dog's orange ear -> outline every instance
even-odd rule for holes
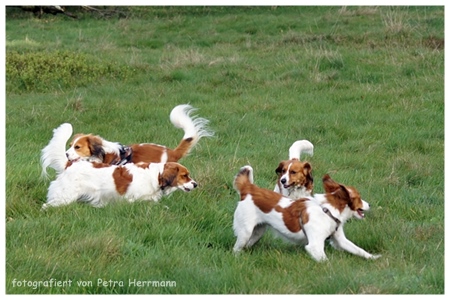
[[[281,162],[280,162],[278,167],[277,167],[275,171],[277,175],[281,176],[279,175],[281,175],[284,164],[284,161],[283,161]]]
[[[325,174],[322,179],[325,192],[328,193],[332,193],[339,189],[340,189],[341,185],[336,182],[327,174]]]
[[[104,151],[101,138],[92,135],[88,135],[87,138],[88,138],[90,151],[92,156],[98,157],[102,162],[104,159],[105,151]]]
[[[311,173],[312,169],[312,167],[310,163],[309,162],[305,162],[303,165],[303,169],[306,170],[307,173]]]
[[[339,185],[338,183],[338,187],[337,190],[334,191],[334,196],[337,198],[345,201],[345,203],[351,204],[351,199],[350,194],[346,187],[343,185]],[[352,208],[353,210],[353,207],[349,207]]]
[[[172,185],[179,171],[178,164],[169,162],[164,165],[164,169],[162,173],[159,174],[159,185],[161,186],[161,190],[167,187]]]
[[[307,188],[310,188],[312,191],[314,179],[313,178],[312,171],[312,167],[310,163],[306,162],[303,167],[303,172],[307,179],[308,181],[309,179],[309,185],[307,182]]]

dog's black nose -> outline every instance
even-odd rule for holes
[[[198,185],[196,182],[193,182],[193,186],[195,189]]]
[[[69,157],[68,153],[65,153],[67,158]]]
[[[284,178],[283,178],[279,181],[283,184],[287,183],[286,182],[286,179]]]

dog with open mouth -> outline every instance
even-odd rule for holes
[[[233,249],[236,254],[244,248],[249,248],[259,241],[269,226],[283,237],[292,242],[303,245],[312,258],[317,261],[328,260],[324,250],[325,242],[328,237],[333,247],[369,259],[376,259],[381,255],[373,255],[362,249],[346,238],[344,231],[344,223],[352,218],[361,219],[365,217],[364,213],[369,210],[369,204],[362,199],[358,191],[354,188],[337,183],[328,175],[323,176],[323,183],[326,193],[294,200],[273,191],[258,187],[253,182],[253,170],[251,166],[243,166],[235,177],[234,187],[241,197],[234,214],[233,228],[237,239]]]

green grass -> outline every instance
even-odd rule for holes
[[[39,19],[11,8],[6,10],[6,293],[11,294],[415,294],[444,294],[444,49],[444,7],[312,7],[122,7],[128,17],[101,19],[79,11],[79,20],[56,16],[44,16]],[[210,126],[216,133],[215,138],[203,139],[190,155],[182,160],[201,186],[191,193],[178,192],[156,203],[119,203],[98,209],[80,203],[40,212],[49,183],[40,178],[39,152],[49,141],[54,127],[69,121],[77,132],[94,133],[120,143],[153,142],[175,147],[184,134],[169,123],[169,113],[175,105],[189,103],[198,109],[197,114],[210,120]],[[351,221],[346,226],[346,236],[369,252],[384,255],[376,261],[370,261],[326,247],[329,263],[316,264],[303,249],[267,235],[254,247],[235,257],[232,252],[234,241],[232,221],[238,197],[232,186],[233,177],[241,166],[249,163],[255,170],[255,182],[271,190],[275,183],[275,170],[280,160],[287,159],[289,146],[297,139],[309,139],[315,146],[314,156],[308,159],[313,165],[317,193],[322,192],[321,178],[326,172],[339,182],[357,187],[372,209],[363,221]],[[72,281],[71,287],[17,287],[17,281],[47,281]],[[177,282],[175,287],[140,287],[131,285],[129,280]],[[57,56],[55,68],[43,68]],[[99,279],[112,282],[106,286],[97,283]],[[77,286],[84,282],[93,286]]]

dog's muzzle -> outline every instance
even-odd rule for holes
[[[286,178],[284,177],[280,179],[280,183],[282,184],[285,189],[286,187],[286,189],[290,187],[290,185],[288,183]]]
[[[184,191],[189,192],[198,186],[198,185],[195,181],[191,181],[193,182],[190,182],[189,186],[183,186],[184,190]]]

